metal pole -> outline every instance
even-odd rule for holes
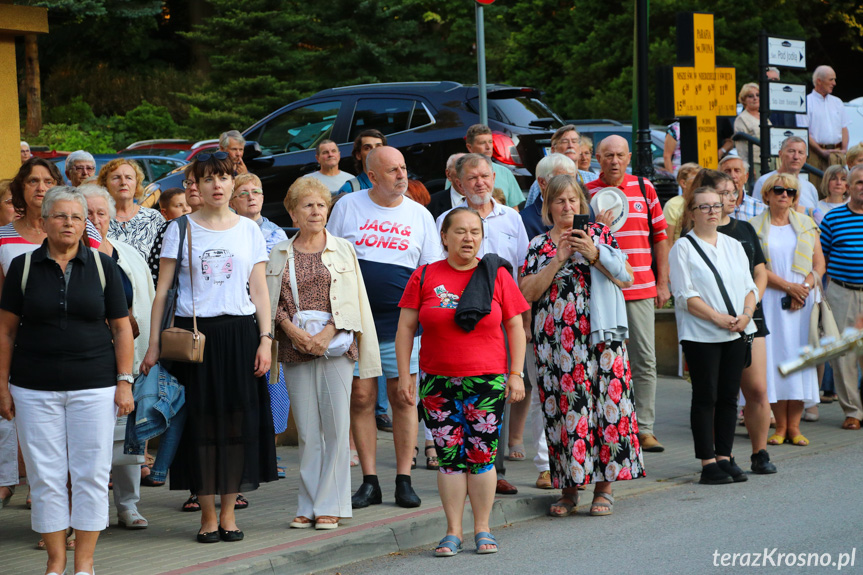
[[[651,147],[651,135],[649,125],[649,99],[648,76],[648,50],[649,0],[638,0],[636,6],[637,47],[638,119],[638,128],[636,146],[636,164],[633,172],[637,175],[650,179],[655,175]]]
[[[483,6],[476,1],[476,27],[477,61],[478,86],[479,96],[479,107],[480,123],[484,125],[488,125],[487,97],[486,88],[485,42],[484,35],[484,25]]]
[[[770,170],[769,166],[770,150],[770,129],[768,124],[769,118],[769,91],[768,80],[766,74],[768,63],[768,36],[766,31],[762,29],[759,33],[759,88],[761,97],[760,102],[760,156],[761,174],[767,174]],[[750,156],[751,160],[750,172],[754,172],[755,162],[756,160]]]

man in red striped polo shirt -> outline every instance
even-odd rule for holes
[[[600,142],[596,155],[601,167],[600,178],[585,185],[592,195],[604,187],[619,187],[629,199],[629,214],[624,224],[614,235],[634,271],[634,284],[623,290],[628,317],[629,339],[627,346],[629,352],[640,443],[644,451],[661,452],[664,448],[655,437],[653,430],[655,415],[656,370],[654,326],[654,307],[661,308],[670,298],[668,283],[668,263],[669,243],[665,230],[667,226],[655,189],[650,181],[643,179],[644,189],[643,193],[638,178],[625,172],[631,158],[627,140],[613,134]],[[652,228],[654,252],[656,258],[658,281],[654,276],[651,266],[652,260],[649,236]]]

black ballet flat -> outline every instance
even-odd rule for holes
[[[236,542],[244,540],[244,534],[241,530],[229,531],[224,530],[220,525],[218,531],[218,538],[221,538],[222,541],[229,542]]]
[[[214,543],[219,542],[220,538],[219,531],[212,531],[214,532],[197,533],[197,542],[202,543]]]

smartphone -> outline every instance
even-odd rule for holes
[[[792,299],[790,295],[786,295],[780,300],[781,302],[781,309],[784,310],[790,310],[791,308]]]
[[[573,220],[572,229],[574,230],[578,229],[586,232],[589,224],[589,214],[578,214],[573,216]]]

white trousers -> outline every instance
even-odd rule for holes
[[[353,362],[344,356],[336,358],[319,358],[309,362],[282,364],[289,395],[291,399],[291,407],[298,430],[300,465],[300,475],[297,515],[312,518],[323,516],[352,517],[349,456],[350,400],[353,376]]]
[[[140,486],[141,472],[140,465],[137,464],[133,465],[112,465],[113,496],[115,505],[119,514],[125,511],[137,511],[137,504],[140,499]],[[116,419],[114,434],[115,441],[120,430],[125,430],[127,415]]]
[[[532,386],[528,416],[534,440],[534,447],[537,454],[532,461],[540,473],[550,470],[547,442],[545,432],[545,420],[542,406],[539,399],[539,389],[538,374],[534,347],[532,343],[527,345],[525,360],[525,371]]]
[[[32,499],[31,527],[38,533],[50,533],[64,530],[70,526],[77,530],[98,531],[105,529],[108,519],[108,484],[111,465],[113,432],[115,420],[115,387],[62,392],[32,390],[10,385],[10,390],[15,404],[17,433],[27,470]],[[71,475],[72,509],[70,517],[66,475]]]
[[[17,435],[14,422],[0,417],[0,487],[9,487],[17,485],[19,480],[17,450]]]

